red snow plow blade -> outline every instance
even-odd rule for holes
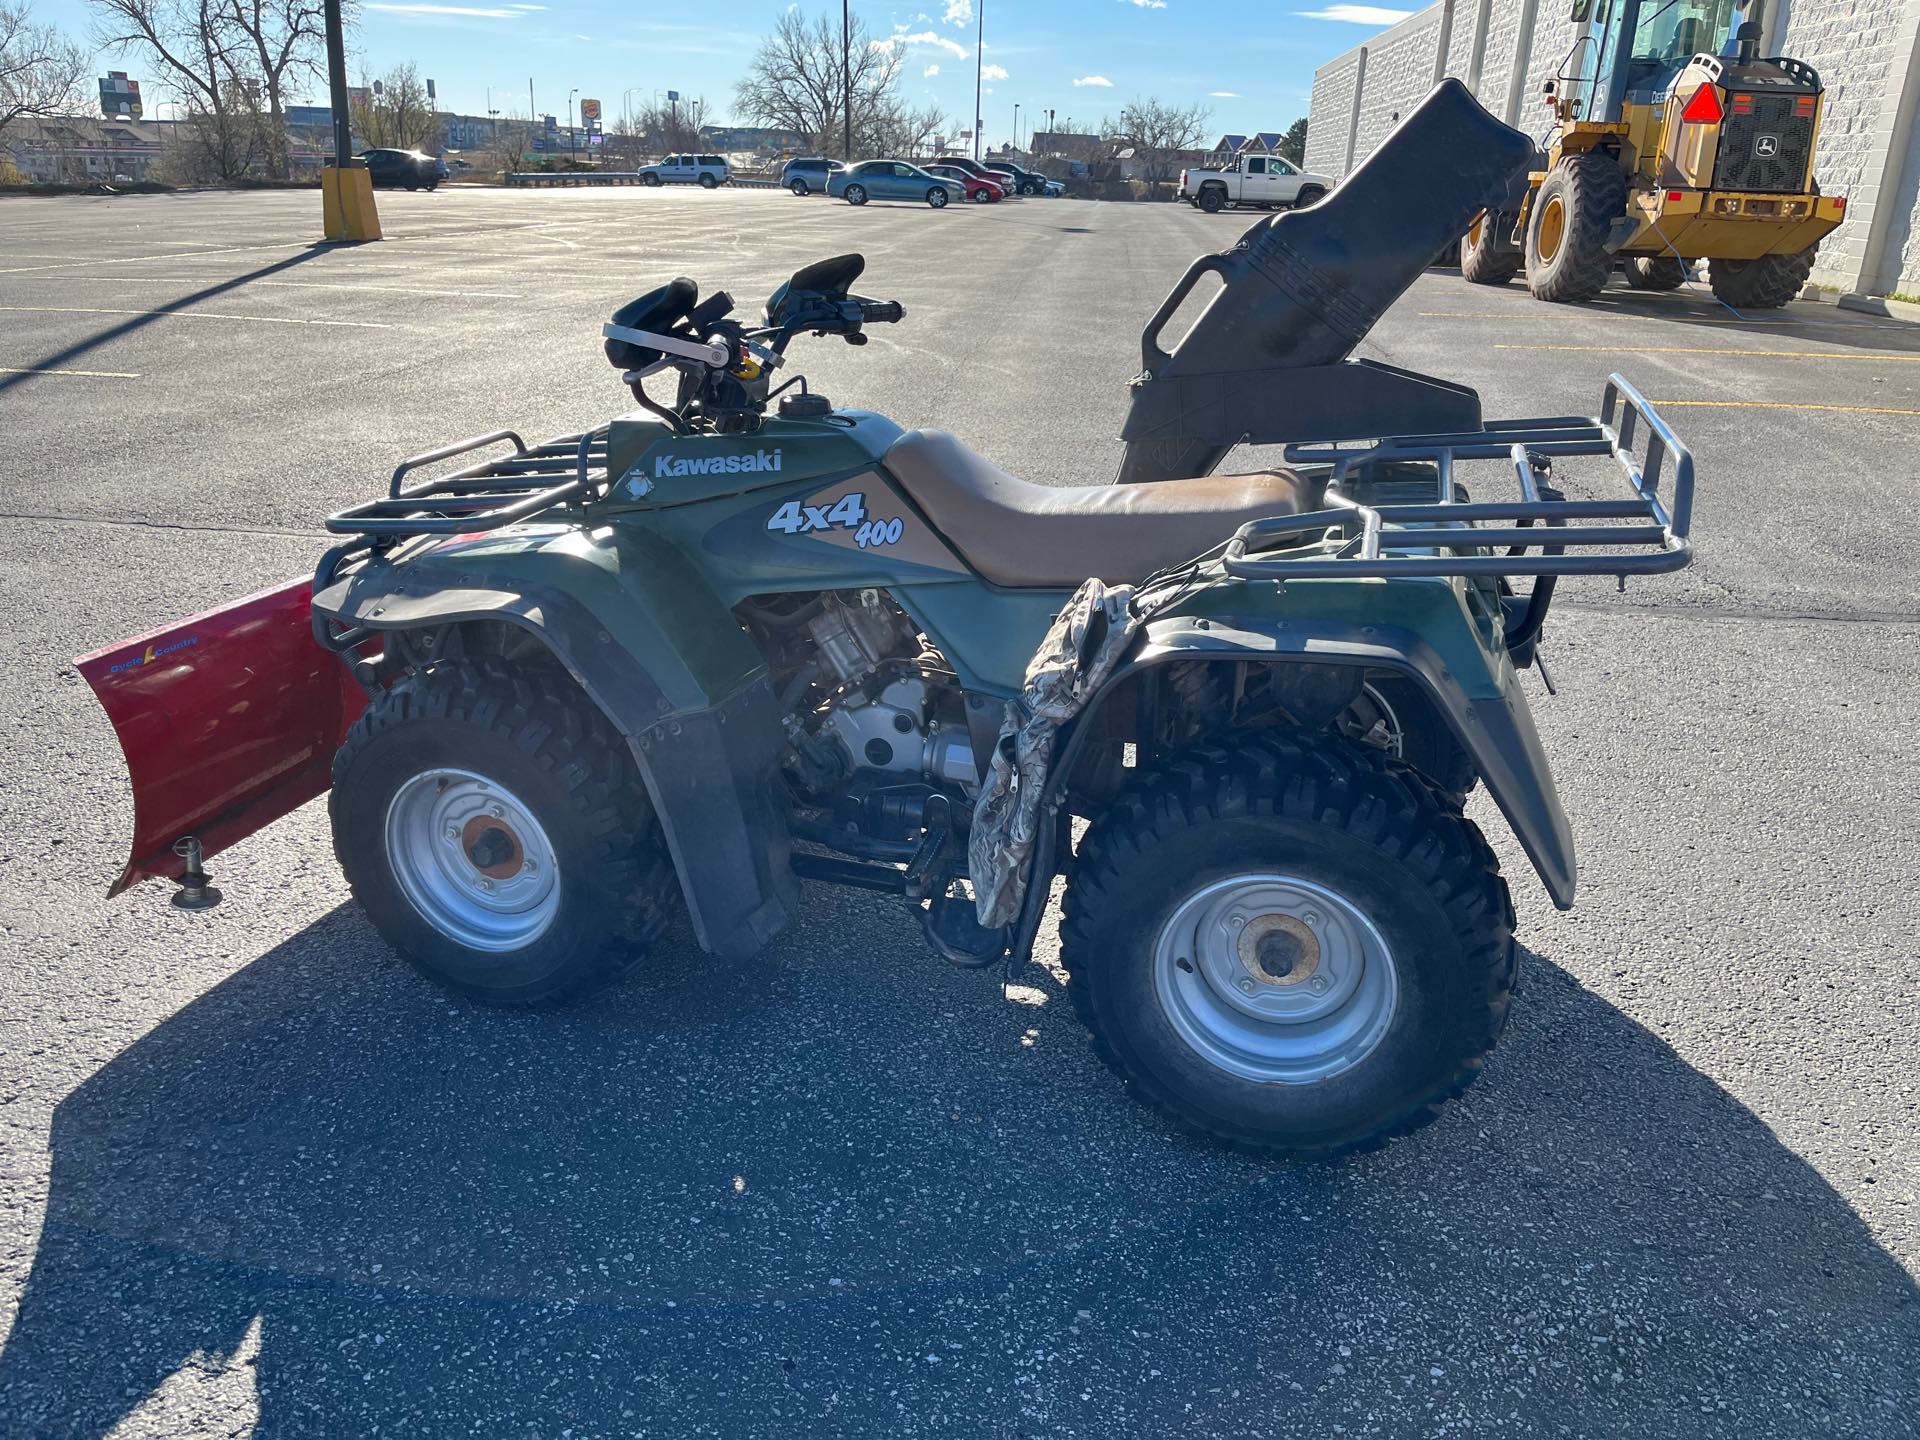
[[[116,730],[128,767],[134,796],[134,834],[130,859],[108,894],[118,894],[146,875],[180,878],[185,862],[171,847],[185,835],[197,836],[209,857],[327,790],[332,756],[365,704],[364,694],[338,658],[319,647],[310,628],[311,580],[303,578],[76,659],[75,667],[91,686]]]

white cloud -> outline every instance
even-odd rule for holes
[[[1088,87],[1113,88],[1113,82],[1105,76],[1096,74],[1074,79],[1071,83],[1075,88]]]
[[[1129,3],[1139,8],[1163,9],[1167,8],[1165,0],[1121,0],[1121,3]]]
[[[923,78],[933,78],[940,74],[941,67],[937,63],[927,65],[923,72]]]
[[[519,3],[509,4],[506,8],[519,11],[542,11],[548,8],[545,4]]]
[[[972,0],[948,0],[943,18],[945,22],[957,26],[964,26],[971,23],[973,19]]]
[[[983,80],[1004,80],[1010,77],[1008,73],[1003,67],[996,64],[987,64],[980,70],[980,75]]]
[[[1392,25],[1416,12],[1363,4],[1339,3],[1330,5],[1323,10],[1308,12],[1294,12],[1298,17],[1375,26]]]
[[[1209,98],[1242,98],[1238,92],[1222,91],[1209,92]]]
[[[371,3],[366,8],[387,13],[433,15],[497,19],[516,19],[522,17],[516,8],[484,8],[431,3]]]
[[[926,45],[940,49],[957,59],[964,59],[969,53],[966,48],[954,41],[931,31],[904,34],[897,34],[887,39],[870,42],[874,49],[891,50],[896,46]]]

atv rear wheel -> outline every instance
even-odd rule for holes
[[[1780,308],[1798,296],[1806,284],[1817,252],[1815,245],[1799,253],[1770,255],[1751,260],[1733,260],[1717,259],[1710,262],[1710,285],[1715,296],[1736,309]]]
[[[660,928],[675,883],[653,812],[625,745],[594,705],[558,675],[450,665],[407,677],[372,701],[335,758],[330,803],[336,853],[356,898],[384,939],[428,978],[475,1001],[524,1005],[573,997],[607,985],[637,961]]]
[[[1525,265],[1528,289],[1535,298],[1558,303],[1577,303],[1592,299],[1606,287],[1614,258],[1604,245],[1614,220],[1626,213],[1627,183],[1616,158],[1599,150],[1563,158],[1546,176],[1533,198],[1527,234]]]
[[[1687,279],[1688,269],[1682,260],[1670,254],[1662,255],[1628,257],[1622,267],[1623,275],[1630,288],[1648,291],[1671,291],[1680,287]]]
[[[1504,285],[1522,270],[1523,255],[1506,242],[1517,220],[1511,212],[1495,214],[1483,212],[1472,224],[1459,243],[1458,262],[1462,277],[1471,283],[1487,285]]]
[[[1317,1157],[1373,1147],[1428,1122],[1475,1077],[1505,1024],[1515,965],[1510,900],[1481,832],[1415,772],[1364,747],[1333,740],[1271,734],[1179,753],[1138,780],[1087,833],[1067,888],[1062,949],[1071,997],[1101,1056],[1139,1098],[1191,1129],[1244,1148]]]

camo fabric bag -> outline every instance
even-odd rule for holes
[[[1039,824],[1056,732],[1076,715],[1109,675],[1141,622],[1129,612],[1133,586],[1109,587],[1096,578],[1085,580],[1054,621],[1028,666],[1022,696],[1008,704],[988,775],[976,802],[968,846],[969,871],[980,924],[991,929],[1013,922],[1025,896],[1027,870]]]

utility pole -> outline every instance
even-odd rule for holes
[[[322,170],[323,237],[328,241],[358,242],[382,239],[369,172],[353,158],[341,0],[324,0],[323,10],[334,145],[333,165]]]
[[[978,0],[977,15],[978,19],[976,49],[976,111],[973,132],[973,157],[976,162],[980,161],[982,150],[982,120],[981,107],[984,22],[984,0]]]
[[[325,0],[324,9],[329,80],[335,151],[335,166],[341,170],[353,168],[355,163],[352,157],[350,120],[341,0]]]
[[[1020,148],[1020,123],[1019,119],[1021,106],[1019,102],[1015,102],[1014,110],[1013,147],[1017,152]]]
[[[529,116],[526,145],[527,150],[531,151],[534,147],[533,140],[535,126],[537,122],[537,111],[535,103],[533,81],[530,76],[528,83],[529,91]]]
[[[850,0],[843,0],[843,160],[850,163],[852,159],[850,56]]]
[[[575,107],[575,98],[579,92],[576,88],[569,91],[569,152],[570,162],[575,159],[575,136],[577,124],[577,113]]]

